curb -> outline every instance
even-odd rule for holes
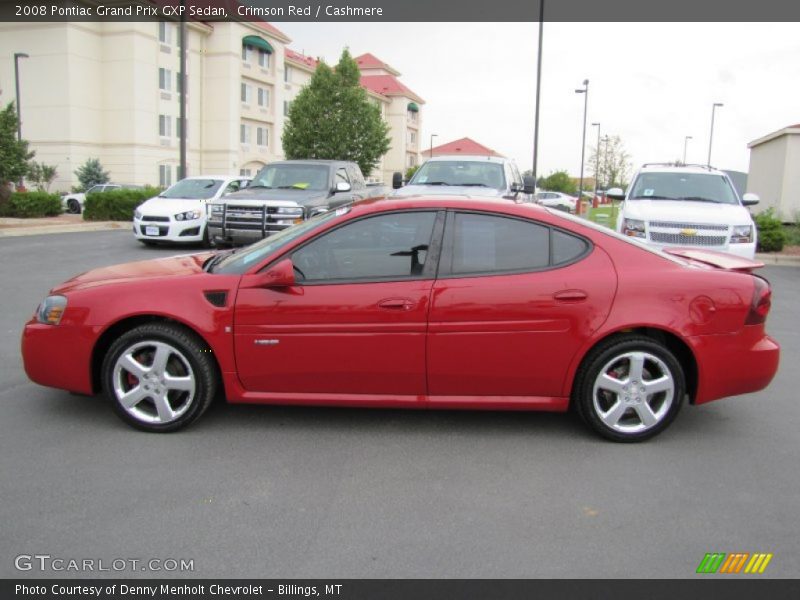
[[[0,238],[9,237],[16,237],[38,235],[80,232],[88,232],[118,230],[125,230],[130,231],[132,227],[132,222],[99,222],[95,223],[80,223],[65,225],[58,224],[54,225],[45,225],[28,227],[8,228],[0,228]]]
[[[755,258],[763,262],[767,265],[785,266],[800,267],[800,256],[785,255],[777,254],[771,254],[757,253]]]

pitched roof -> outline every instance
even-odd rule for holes
[[[436,156],[450,154],[454,154],[492,156],[503,157],[503,155],[497,152],[492,149],[477,142],[468,137],[465,137],[433,148],[433,155]],[[430,153],[430,149],[422,151],[422,154],[428,156]]]
[[[379,69],[383,69],[394,75],[399,76],[400,73],[383,61],[379,59],[370,53],[366,53],[354,58],[361,70]]]
[[[282,38],[287,40],[291,40],[287,35],[270,23],[265,21],[255,20],[250,21],[250,23],[255,26]]]
[[[315,70],[318,65],[319,61],[314,58],[295,51],[287,47],[285,49],[285,58],[306,67],[311,70]]]
[[[415,100],[420,103],[424,103],[423,99],[398,80],[394,75],[362,75],[360,79],[361,85],[371,91],[386,96],[405,96]]]
[[[775,131],[748,143],[748,148],[752,148],[782,136],[792,134],[796,134],[800,133],[800,123],[787,126],[782,129]]]

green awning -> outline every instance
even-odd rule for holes
[[[258,36],[251,35],[243,38],[242,42],[243,46],[249,46],[261,49],[270,54],[274,53],[273,47],[264,39]]]
[[[419,106],[414,102],[410,102],[407,107],[407,110],[411,112],[419,112]]]

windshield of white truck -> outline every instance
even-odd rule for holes
[[[325,191],[329,189],[329,167],[322,165],[296,164],[273,164],[265,167],[255,177],[249,188],[285,189]]]
[[[485,161],[428,161],[417,171],[409,182],[409,185],[430,185],[486,187],[497,189],[505,189],[505,180],[503,167],[500,163]]]
[[[630,200],[642,199],[647,200],[677,200],[732,204],[739,204],[736,194],[726,178],[722,175],[697,173],[679,173],[653,172],[651,173],[640,173],[635,182],[629,196]]]

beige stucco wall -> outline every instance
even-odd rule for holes
[[[800,134],[791,133],[781,135],[751,148],[747,191],[760,195],[761,201],[756,208],[756,213],[773,208],[778,216],[785,221],[793,221],[800,217]]]

